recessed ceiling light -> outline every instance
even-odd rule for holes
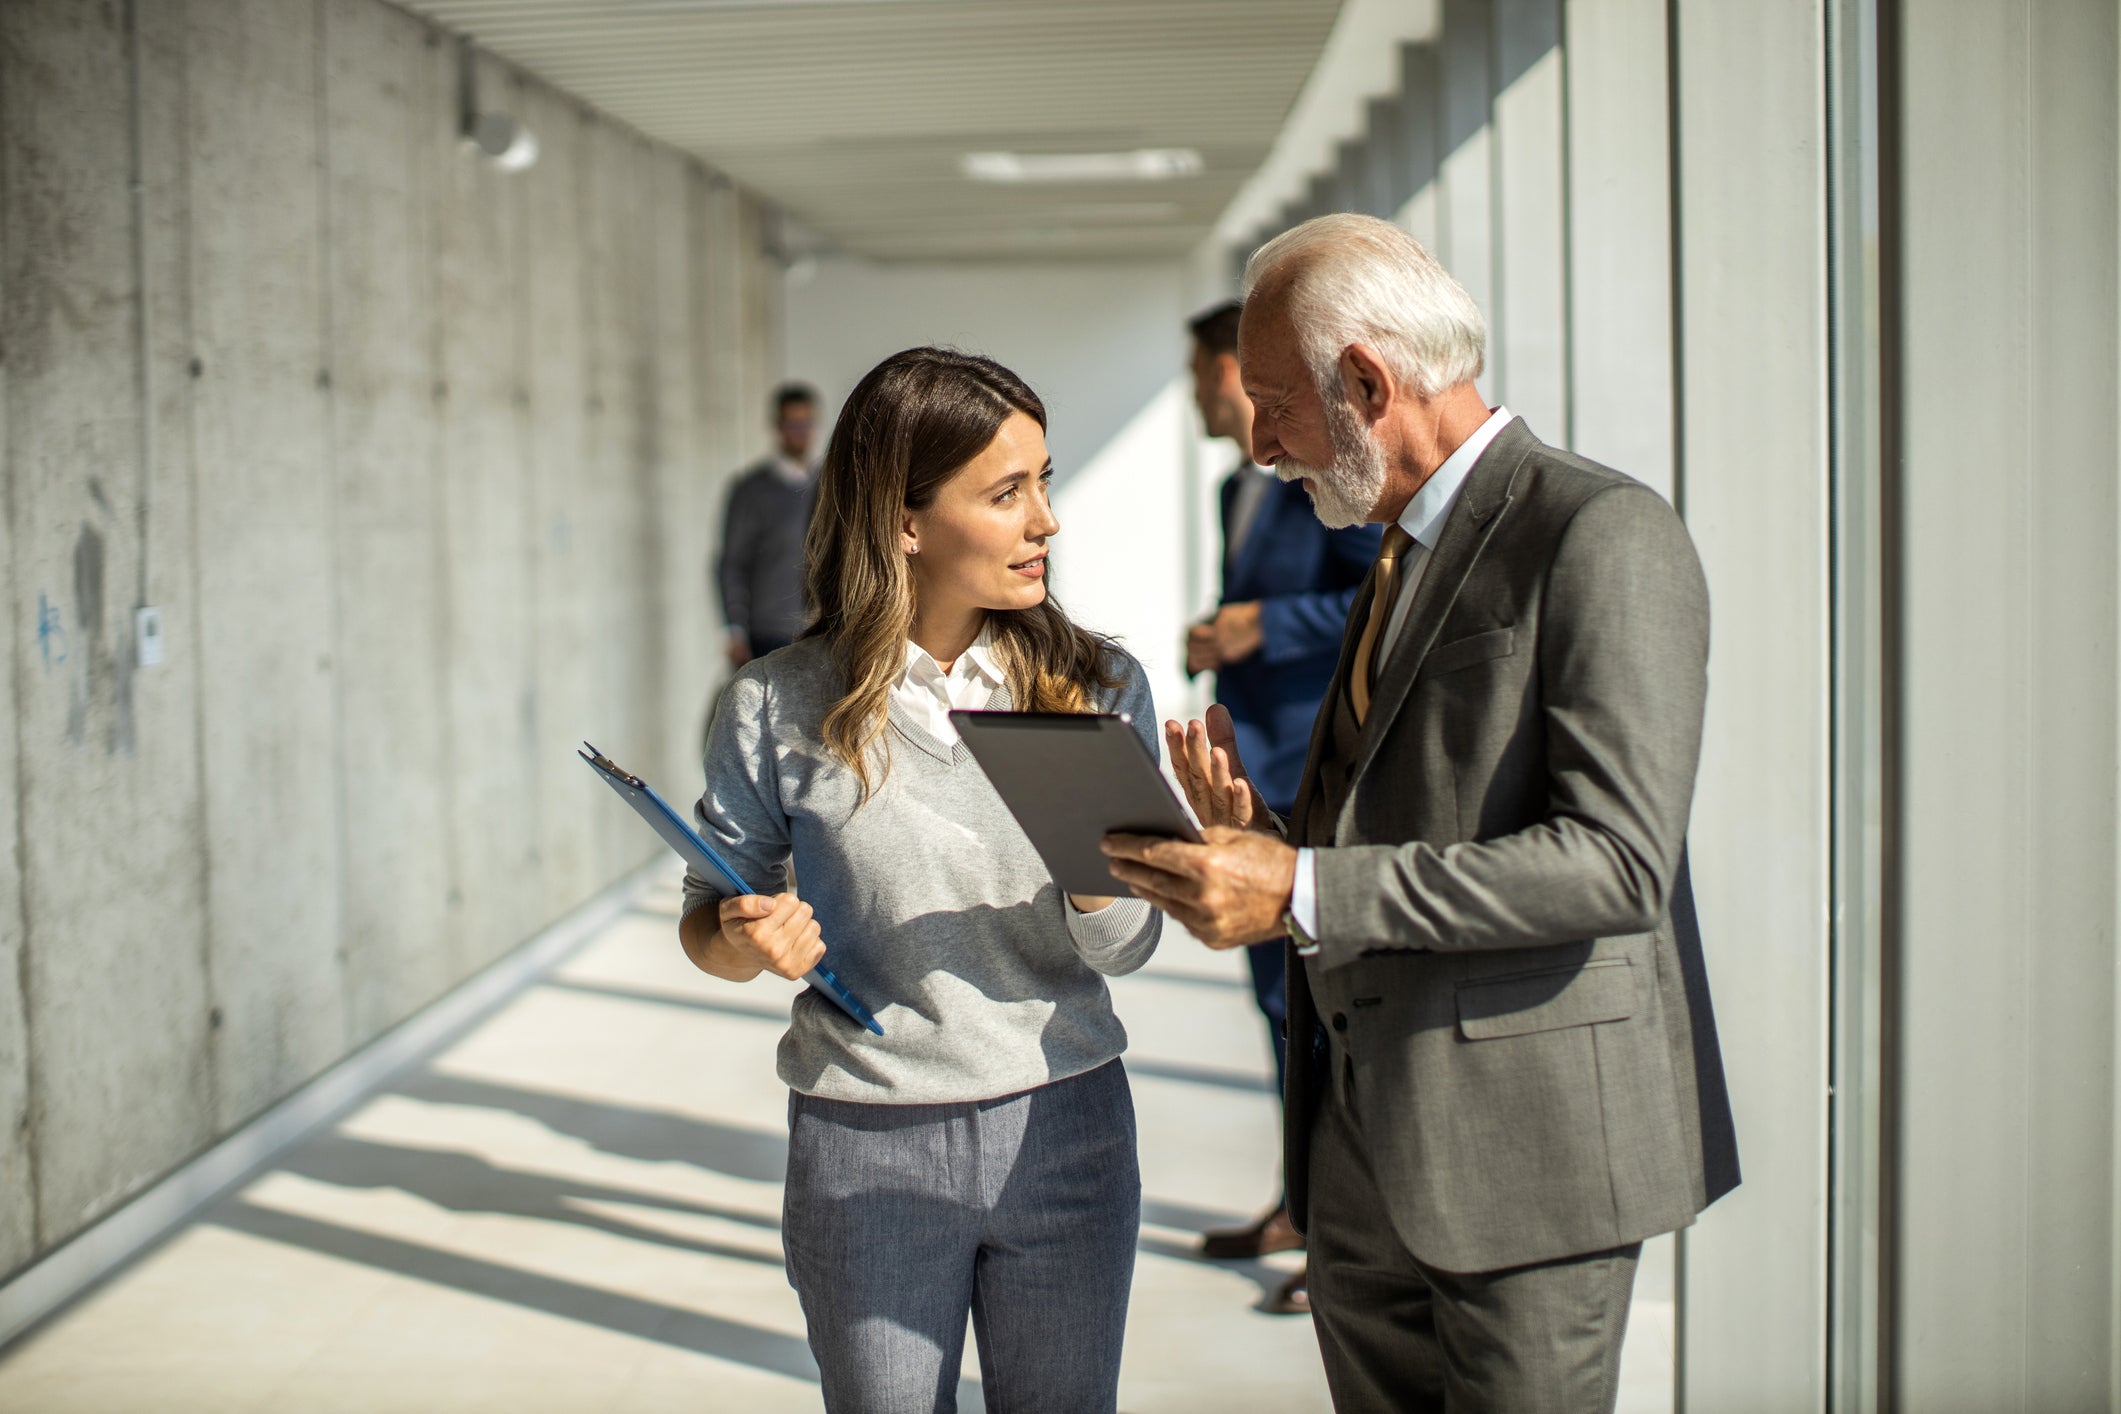
[[[1051,153],[969,152],[960,157],[960,171],[971,180],[996,183],[1085,183],[1105,181],[1158,181],[1194,176],[1203,170],[1202,158],[1196,150],[1185,148],[1159,148],[1107,153]]]

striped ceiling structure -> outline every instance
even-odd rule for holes
[[[826,246],[882,260],[1158,257],[1183,253],[1201,240],[1266,154],[1324,45],[1342,0],[400,0],[409,8],[656,138],[691,152],[782,208]],[[1199,153],[1199,171],[1164,179],[1093,177],[1047,183],[974,181],[963,169],[967,153],[1123,153],[1184,148]]]

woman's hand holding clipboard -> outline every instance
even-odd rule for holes
[[[699,875],[718,887],[725,899],[756,894],[704,839],[640,778],[626,772],[585,742],[578,753]],[[873,1034],[883,1036],[883,1030],[866,1005],[822,962],[802,977]]]

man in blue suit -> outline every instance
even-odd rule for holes
[[[1315,718],[1334,674],[1350,607],[1380,548],[1381,526],[1325,529],[1299,483],[1282,481],[1252,460],[1253,406],[1242,387],[1236,350],[1241,304],[1230,300],[1191,320],[1194,396],[1208,435],[1234,441],[1243,458],[1221,486],[1220,505],[1224,547],[1221,603],[1214,615],[1188,632],[1188,673],[1216,672],[1216,699],[1230,714],[1239,754],[1269,807],[1285,816],[1292,812]],[[1280,1081],[1285,1062],[1286,979],[1281,939],[1246,948],[1258,1004],[1267,1019]],[[1202,1252],[1209,1257],[1248,1258],[1303,1245],[1279,1202],[1267,1215],[1247,1227],[1204,1234]],[[1291,1313],[1309,1310],[1302,1273],[1269,1300],[1270,1309]]]

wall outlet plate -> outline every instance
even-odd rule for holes
[[[159,667],[165,661],[165,645],[160,607],[142,607],[136,613],[136,626],[138,662],[141,667]]]

